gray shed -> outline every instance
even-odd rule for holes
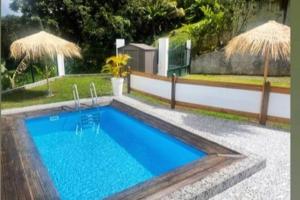
[[[118,49],[118,52],[121,53],[127,54],[131,56],[131,59],[129,60],[127,65],[131,67],[132,70],[143,72],[156,74],[158,70],[158,52],[157,48],[141,43],[129,43],[129,44],[125,46]]]

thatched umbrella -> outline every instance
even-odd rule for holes
[[[290,27],[273,21],[269,21],[269,22],[252,29],[233,38],[228,44],[225,49],[225,54],[227,58],[231,57],[233,54],[237,53],[242,54],[259,55],[263,56],[265,60],[264,69],[264,81],[266,82],[267,77],[268,73],[269,62],[271,59],[276,60],[280,59],[285,60],[290,60]]]
[[[64,57],[81,57],[80,48],[75,44],[71,42],[65,40],[61,38],[43,31],[37,33],[17,40],[12,43],[10,47],[11,56],[16,59],[22,59],[20,64],[16,71],[24,71],[27,67],[27,65],[24,65],[24,61],[42,59],[46,57],[54,59],[58,54],[64,55]],[[51,92],[48,77],[47,75],[47,81],[49,95],[51,95]],[[47,73],[48,68],[47,63],[45,67]]]

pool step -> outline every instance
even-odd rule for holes
[[[87,114],[81,115],[80,124],[82,128],[90,128],[96,125],[100,125],[100,113],[93,113],[91,114]]]

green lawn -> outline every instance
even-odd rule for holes
[[[183,77],[182,78],[197,80],[217,81],[224,82],[241,83],[252,84],[261,85],[263,81],[263,77],[261,76],[254,76],[234,75],[213,75],[195,74],[191,74]],[[268,77],[268,79],[271,83],[271,86],[290,87],[290,77]]]
[[[89,86],[90,82],[94,82],[97,90],[98,95],[112,95],[111,88],[110,77],[105,76],[101,75],[97,76],[91,76],[85,75],[87,76],[70,76],[58,79],[50,83],[54,96],[48,98],[46,94],[47,86],[45,85],[36,87],[31,89],[25,90],[20,90],[5,94],[2,95],[2,100],[1,105],[2,109],[8,108],[28,106],[33,105],[50,103],[62,101],[73,100],[72,87],[73,83],[77,84],[80,98],[90,97]]]

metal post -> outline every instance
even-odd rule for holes
[[[130,94],[131,90],[131,69],[132,68],[128,67],[127,82],[127,93]]]
[[[125,46],[125,39],[116,39],[116,56],[119,54],[118,49],[124,46]]]
[[[186,43],[186,51],[187,55],[186,53],[187,57],[186,55],[186,60],[188,67],[187,73],[191,74],[190,73],[191,69],[190,71],[191,65],[191,47],[192,43],[191,45],[191,40],[187,40]]]
[[[174,109],[175,107],[176,102],[175,97],[176,93],[175,95],[176,91],[176,74],[174,73],[172,74],[172,78],[171,93],[171,109]]]
[[[169,60],[168,62],[169,48],[169,38],[160,38],[159,41],[158,64],[158,75],[163,76],[167,76],[168,70],[168,66]]]

